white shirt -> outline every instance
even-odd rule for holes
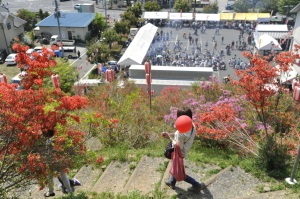
[[[196,133],[196,129],[194,125],[193,124],[193,128],[189,131],[184,133],[179,133],[179,131],[176,131],[174,135],[173,144],[174,146],[177,143],[179,143],[183,157],[187,157],[188,154],[192,146]]]

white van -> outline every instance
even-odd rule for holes
[[[140,28],[130,28],[130,35],[133,36],[134,36],[138,33],[139,29]]]
[[[67,58],[71,59],[76,57],[77,59],[77,51],[75,46],[63,46],[63,49],[64,57],[69,57]]]
[[[27,74],[26,71],[23,71],[11,79],[11,83],[14,84],[21,84],[21,81],[23,77]]]

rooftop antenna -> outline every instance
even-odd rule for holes
[[[61,30],[59,17],[60,19],[61,15],[61,14],[59,10],[57,0],[54,0],[55,4],[55,11],[54,15],[57,20],[59,33],[59,40],[61,44],[61,52],[62,58],[64,57],[64,53],[62,39],[62,35]]]

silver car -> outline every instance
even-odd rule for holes
[[[5,62],[7,66],[10,65],[16,65],[17,64],[15,59],[16,59],[17,54],[15,53],[8,55],[5,60]]]

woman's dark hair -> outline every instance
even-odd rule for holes
[[[42,130],[43,135],[48,138],[50,138],[54,136],[55,132],[53,129],[49,129],[51,130]]]
[[[193,114],[192,113],[191,109],[187,107],[183,107],[182,109],[178,109],[177,112],[177,118],[183,115],[187,115],[188,116],[192,119]]]

